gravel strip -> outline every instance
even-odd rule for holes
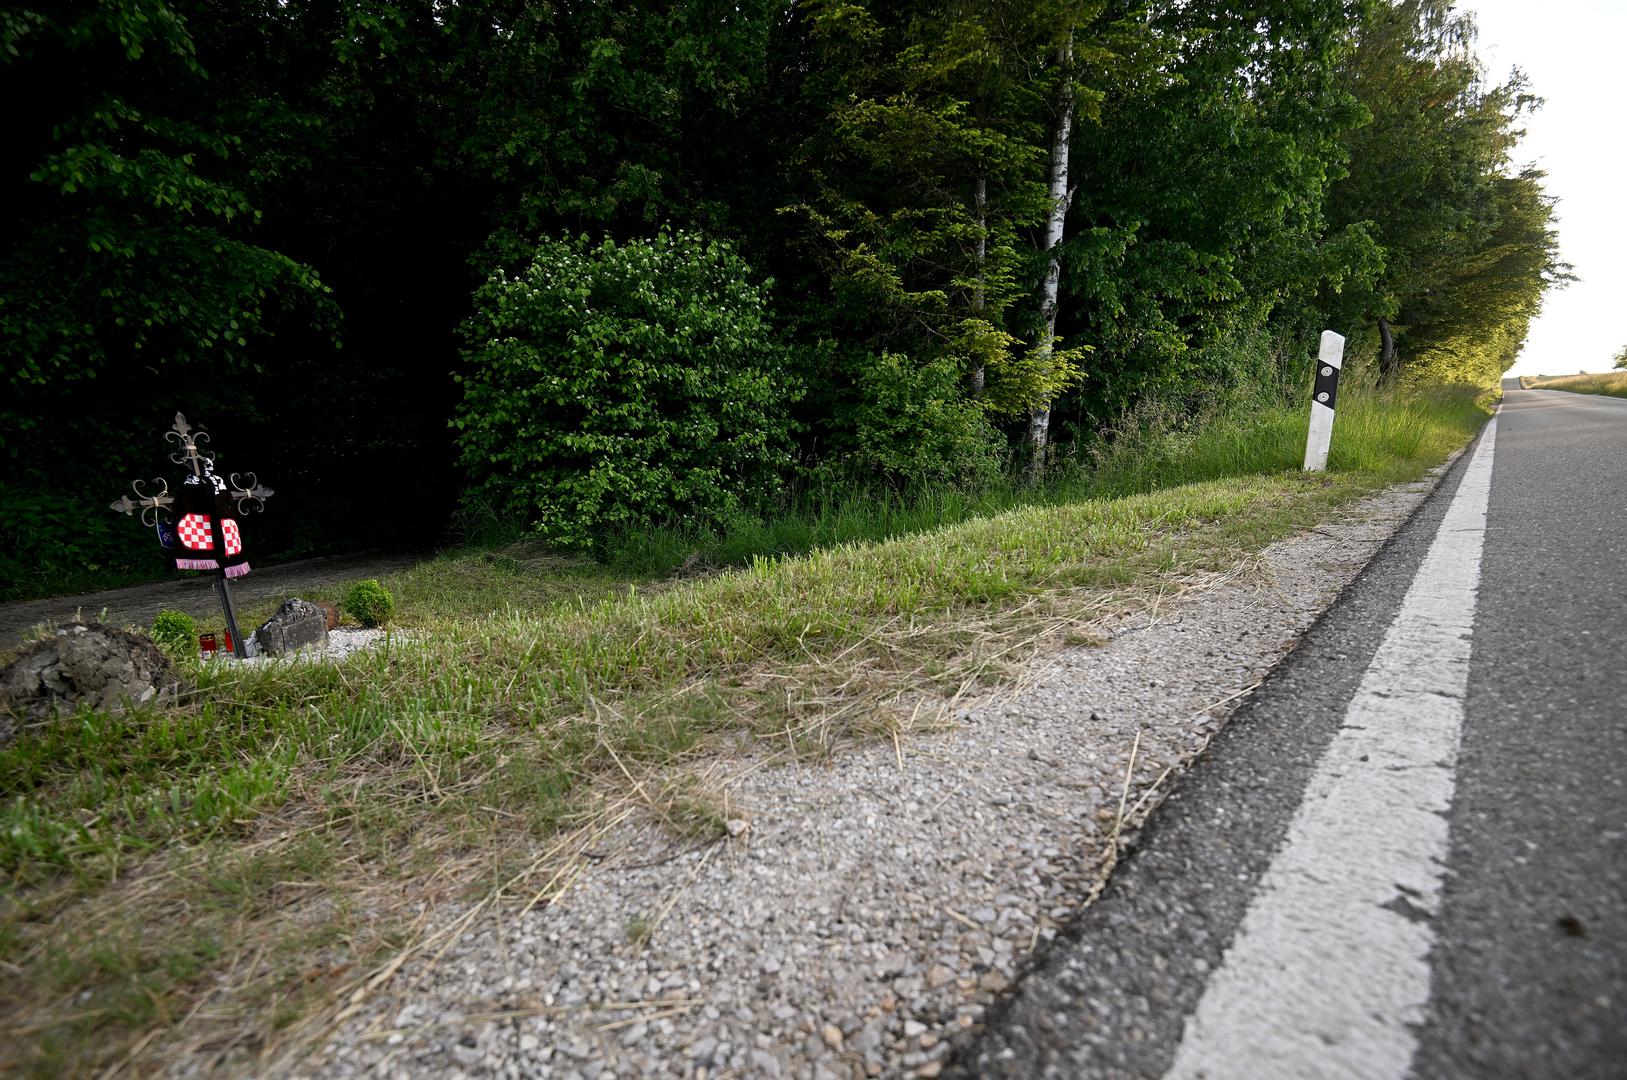
[[[392,632],[382,628],[340,627],[329,631],[326,647],[305,647],[280,658],[262,654],[240,659],[222,650],[214,661],[229,664],[263,664],[309,662],[336,662],[355,653],[375,646],[385,641]],[[410,640],[409,635],[396,631],[392,633],[397,642]]]
[[[1208,588],[1100,627],[1106,644],[1057,652],[1018,692],[965,711],[953,732],[842,749],[828,765],[743,766],[729,783],[730,803],[744,808],[726,841],[689,850],[651,828],[625,826],[555,905],[477,917],[433,964],[414,959],[297,1071],[310,1077],[628,1077],[937,1077],[954,1041],[968,1038],[1028,955],[1053,937],[1110,866],[1111,836],[1120,811],[1156,803],[1155,784],[1198,754],[1243,696],[1288,650],[1434,486],[1434,477],[1373,496],[1324,525],[1261,552],[1257,563]],[[647,942],[632,940],[653,923]]]

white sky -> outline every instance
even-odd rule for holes
[[[1480,29],[1478,49],[1492,79],[1499,82],[1512,65],[1526,72],[1532,90],[1547,103],[1526,121],[1527,135],[1516,156],[1517,163],[1533,163],[1547,172],[1546,191],[1558,198],[1560,251],[1580,280],[1549,295],[1512,374],[1553,374],[1610,370],[1614,353],[1627,343],[1627,185],[1627,96],[1622,93],[1624,74],[1620,43],[1627,39],[1627,0],[1459,0],[1458,9],[1473,12]]]

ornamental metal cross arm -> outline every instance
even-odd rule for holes
[[[255,472],[248,472],[244,474],[233,473],[230,477],[231,484],[228,493],[229,497],[235,500],[239,514],[245,514],[254,510],[264,511],[264,500],[275,494],[274,489],[259,483]],[[247,480],[241,480],[239,475],[247,475]]]
[[[213,454],[199,449],[198,442],[209,440],[209,434],[200,429],[194,433],[182,413],[178,411],[175,416],[171,431],[165,432],[165,438],[177,443],[179,447],[178,451],[170,455],[170,461],[179,464],[187,464],[192,468],[194,476],[202,477],[205,468],[213,464]]]
[[[144,481],[140,480],[132,481],[131,485],[138,498],[133,501],[128,494],[110,504],[110,509],[131,516],[137,508],[141,510],[141,519],[145,525],[152,526],[156,525],[159,512],[167,510],[176,500],[170,495],[166,482],[160,478],[156,478],[151,482],[160,485],[161,490],[150,496],[144,489]]]
[[[201,481],[206,476],[213,478],[214,453],[200,448],[199,443],[209,439],[209,434],[201,429],[194,431],[182,413],[176,412],[171,430],[165,433],[165,438],[177,444],[178,450],[170,455],[171,462],[190,466],[194,476]],[[137,497],[133,501],[128,494],[108,505],[112,510],[130,515],[140,508],[143,524],[155,526],[160,518],[176,501],[164,480],[155,478],[152,482],[161,487],[157,494],[149,495],[144,489],[145,480],[132,481],[132,487]],[[231,474],[227,495],[235,501],[237,512],[243,514],[264,509],[264,500],[275,494],[273,489],[259,482],[256,473]],[[220,480],[214,479],[217,491],[221,490]]]

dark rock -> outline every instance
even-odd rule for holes
[[[256,631],[255,638],[260,654],[270,656],[282,656],[305,647],[327,645],[327,614],[316,604],[297,598],[285,601],[273,616]]]
[[[76,711],[81,704],[100,710],[121,710],[130,706],[171,698],[186,686],[169,659],[148,637],[96,623],[66,625],[49,638],[26,647],[13,661],[0,670],[0,744],[14,736],[17,721],[37,721]]]

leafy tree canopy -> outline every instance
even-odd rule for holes
[[[977,485],[998,474],[1042,416],[1056,456],[1082,452],[1140,406],[1194,416],[1215,399],[1301,392],[1318,331],[1346,333],[1351,377],[1490,386],[1515,357],[1546,292],[1567,280],[1541,175],[1517,163],[1520,124],[1539,103],[1521,76],[1490,85],[1474,53],[1474,23],[1445,0],[837,0],[552,4],[520,0],[370,0],[289,4],[276,0],[27,0],[0,9],[0,72],[9,102],[4,265],[0,265],[1,459],[0,592],[13,596],[155,568],[149,539],[97,512],[132,477],[164,466],[153,437],[178,407],[245,451],[281,495],[255,546],[285,555],[440,533],[463,492],[509,507],[561,543],[591,544],[596,531],[665,516],[702,520],[771,503],[796,485]],[[380,504],[368,491],[410,475],[416,495]]]

